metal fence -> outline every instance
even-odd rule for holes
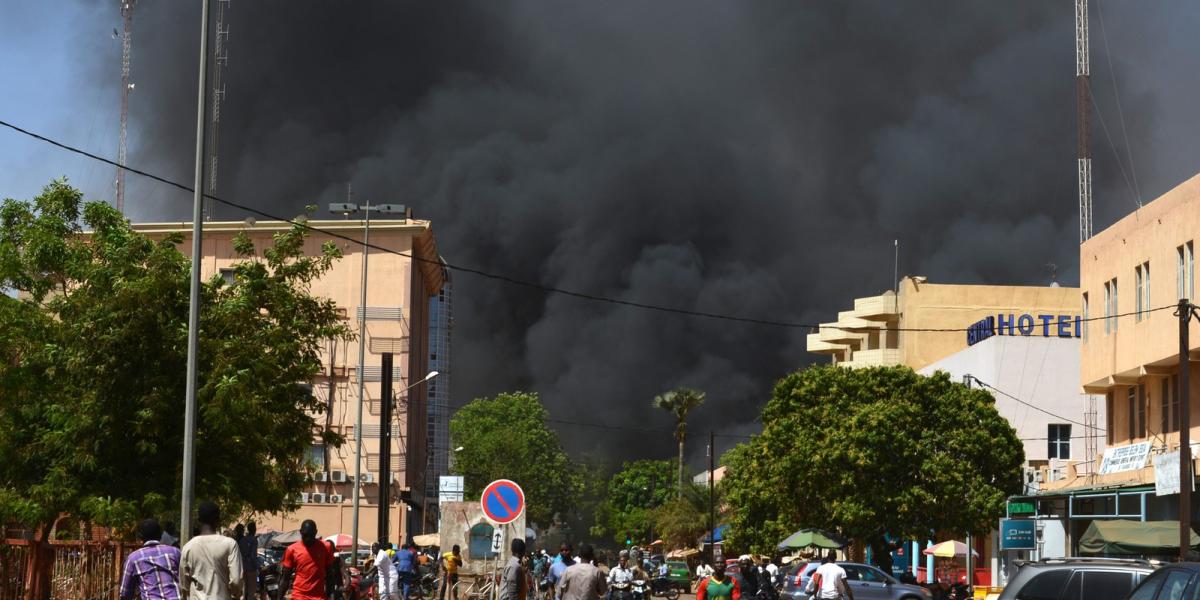
[[[0,544],[0,600],[117,600],[123,561],[137,546],[118,542],[56,541],[46,543],[9,539]]]

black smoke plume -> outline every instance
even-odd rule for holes
[[[454,262],[593,294],[704,311],[801,322],[829,320],[855,298],[892,287],[892,239],[901,239],[902,273],[925,274],[931,281],[1045,285],[1052,262],[1065,285],[1078,281],[1073,8],[1071,2],[614,2],[558,1],[360,2],[231,0],[227,94],[222,114],[219,194],[290,217],[308,203],[340,201],[350,180],[360,199],[408,204],[435,224],[440,250]],[[669,428],[669,419],[648,406],[652,395],[682,384],[706,390],[710,402],[693,415],[691,455],[698,466],[706,430],[749,433],[776,377],[812,361],[802,331],[689,318],[583,301],[461,275],[455,277],[455,403],[511,389],[538,390],[557,419],[636,427]],[[1181,2],[1103,6],[1131,153],[1147,201],[1196,172],[1194,87],[1197,6]],[[132,163],[191,182],[198,34],[198,2],[141,2],[136,9]],[[670,436],[561,425],[569,449],[615,457],[672,455]],[[1132,195],[1098,120],[1095,138],[1097,228],[1132,210]],[[160,186],[134,180],[128,201],[137,219],[186,219],[190,197]],[[1093,1],[1093,86],[1115,148],[1124,159],[1126,150]],[[98,84],[115,85],[112,50],[92,59]],[[221,208],[217,218],[241,219],[237,212]]]

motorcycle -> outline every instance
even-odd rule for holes
[[[647,588],[646,581],[641,579],[635,579],[632,583],[633,600],[647,600],[646,595]]]
[[[626,582],[615,583],[611,586],[611,590],[610,600],[633,600],[633,594],[630,583]]]
[[[955,583],[951,585],[949,595],[950,600],[967,600],[972,598],[970,588],[964,583]]]
[[[677,600],[680,595],[679,589],[666,577],[661,577],[653,580],[650,585],[651,596],[667,598],[667,600]]]

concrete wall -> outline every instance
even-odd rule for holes
[[[444,502],[440,504],[441,523],[439,532],[443,551],[448,551],[456,544],[461,547],[464,563],[459,572],[464,575],[475,576],[493,573],[497,566],[505,564],[511,555],[510,550],[512,540],[515,536],[524,537],[527,528],[524,513],[515,522],[502,526],[494,526],[484,517],[480,502],[465,501],[463,502]],[[495,556],[473,554],[471,550],[470,531],[476,525],[484,525],[503,530],[505,538],[502,552]]]
[[[998,412],[1010,422],[1023,442],[1027,461],[1046,461],[1048,450],[1047,437],[1049,424],[1071,424],[1071,459],[1088,462],[1094,457],[1084,457],[1084,427],[1087,398],[1080,390],[1078,375],[1079,363],[1079,340],[1061,338],[993,336],[919,370],[922,375],[944,370],[957,380],[968,374],[1038,408],[1034,408],[1002,394],[993,392]],[[1103,402],[1098,399],[1095,403],[1100,412],[1097,422],[1102,428],[1104,421]],[[1097,446],[1104,447],[1102,437]]]

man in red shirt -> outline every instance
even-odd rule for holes
[[[283,570],[279,598],[286,598],[290,587],[292,600],[327,600],[327,582],[330,578],[333,557],[326,544],[317,538],[317,527],[313,520],[305,520],[300,526],[301,540],[292,544],[286,549],[282,563]]]

